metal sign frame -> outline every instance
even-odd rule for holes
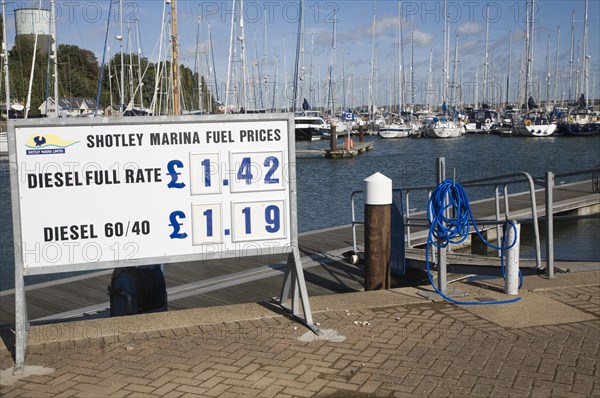
[[[292,114],[261,114],[259,115],[222,115],[166,117],[98,118],[76,118],[25,120],[9,120],[8,125],[9,163],[15,165],[16,173],[12,173],[10,177],[15,249],[15,328],[16,335],[15,348],[15,369],[22,369],[24,364],[29,326],[27,314],[24,277],[28,275],[47,274],[62,272],[93,270],[139,265],[205,260],[219,256],[254,256],[264,254],[265,248],[272,253],[288,253],[288,265],[284,278],[279,303],[300,321],[316,332],[317,328],[313,323],[298,245],[294,121]],[[65,262],[55,265],[36,266],[24,260],[24,237],[27,233],[29,226],[23,224],[23,212],[32,206],[32,200],[28,201],[23,174],[28,172],[27,160],[43,160],[43,153],[37,152],[23,153],[25,135],[17,138],[17,134],[25,134],[32,129],[54,132],[61,128],[65,131],[74,127],[93,130],[95,135],[108,135],[108,130],[122,127],[134,131],[141,129],[143,134],[150,134],[146,129],[158,126],[182,125],[197,127],[201,134],[209,134],[201,126],[213,125],[236,126],[230,131],[238,131],[239,123],[255,124],[260,123],[279,123],[287,128],[287,145],[279,149],[281,154],[287,153],[281,173],[282,181],[275,179],[283,188],[277,191],[278,202],[283,205],[283,211],[267,206],[265,213],[266,223],[272,222],[280,229],[280,212],[284,212],[283,225],[284,231],[278,235],[274,245],[265,245],[264,239],[246,239],[254,248],[240,250],[232,242],[234,238],[226,238],[230,245],[222,244],[226,251],[194,251],[183,254],[175,254],[167,253],[163,255],[134,258],[134,263],[123,261]],[[229,186],[224,193],[211,191],[207,196],[219,210],[228,211],[230,225],[237,221],[231,213],[236,203],[231,197],[234,187]],[[172,151],[179,151],[187,161],[191,176],[192,154],[197,153],[212,155],[215,149],[193,145],[181,145]],[[229,165],[240,152],[239,145],[235,144],[229,149],[221,147],[221,151],[227,153],[228,159],[221,159]],[[31,136],[38,144],[47,137],[51,140],[57,135],[39,133],[39,136]],[[110,156],[111,151],[99,151],[98,158],[105,161],[103,157]],[[234,176],[231,166],[218,172]],[[259,189],[252,192],[254,196],[270,192]],[[236,188],[241,193],[237,198],[244,197],[244,186]],[[244,173],[240,170],[234,178],[241,179],[240,175],[246,173],[250,169],[245,169]],[[49,227],[48,235],[58,234],[59,227],[54,231]],[[37,176],[33,176],[28,188],[35,184]],[[250,149],[250,153],[261,153],[260,149]],[[225,202],[229,201],[230,206],[222,205],[223,197]],[[245,221],[250,222],[248,209]],[[110,241],[110,237],[102,236],[101,239]],[[45,204],[52,208],[52,196],[50,202]],[[262,243],[264,247],[256,247],[257,242]],[[265,160],[264,166],[273,165]],[[224,185],[229,185],[228,181],[223,180]],[[225,229],[225,235],[229,235],[229,230]],[[47,241],[45,229],[43,238]],[[137,198],[141,203],[145,198]],[[47,153],[53,155],[51,148]],[[211,206],[201,202],[199,207],[203,205]],[[142,144],[142,135],[138,141]],[[85,232],[79,231],[79,237]],[[277,148],[277,143],[270,147]],[[195,203],[189,203],[194,208]],[[169,176],[168,172],[163,176]]]

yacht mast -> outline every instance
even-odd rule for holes
[[[161,85],[162,67],[162,55],[164,31],[165,24],[166,6],[164,2],[161,23],[161,31],[159,39],[159,50],[158,57],[156,65],[155,78],[155,84],[154,91],[150,107],[150,109],[153,115],[156,115],[161,112],[159,107],[157,112],[157,106],[160,101],[158,97],[159,86]],[[110,57],[109,59],[109,71],[110,69]],[[112,99],[111,104],[112,106]]]
[[[447,11],[446,4],[446,0],[444,0],[443,11],[442,15],[444,20],[443,23],[443,39],[444,43],[443,56],[442,79],[442,102],[445,102],[447,99],[447,87],[448,83],[447,78],[448,68],[447,57],[448,45],[447,47],[448,34],[447,17],[446,13]]]
[[[313,90],[314,67],[314,32],[311,32],[311,59],[310,63],[309,84],[309,92],[310,104],[316,105],[315,102],[315,91],[317,90]]]
[[[410,74],[410,78],[411,96],[409,108],[410,109],[412,110],[415,103],[414,76],[414,69],[415,71],[414,64],[414,31],[413,26],[414,20],[411,20],[411,55]]]
[[[547,45],[546,66],[546,77],[545,75],[546,81],[546,107],[548,106],[550,99],[550,35],[548,35],[547,40]]]
[[[211,26],[209,22],[208,27],[209,43],[209,47],[212,64],[212,68],[214,84],[216,99],[218,103],[220,100],[220,98],[218,89],[218,85],[216,71],[215,65],[214,52],[212,42],[212,35]],[[209,102],[212,104],[212,101]]]
[[[401,71],[400,82],[402,89],[401,97],[401,101],[403,104],[406,103],[406,90],[404,90],[406,87],[406,81],[404,64],[405,58],[404,60],[403,41],[403,37],[402,16],[400,22],[400,57]],[[413,37],[412,30],[412,20],[411,23],[411,47],[412,45],[412,41]],[[411,66],[412,68],[412,63]]]
[[[2,0],[3,35],[2,48],[2,56],[4,60],[5,77],[5,97],[6,115],[7,121],[10,117],[10,90],[9,69],[9,65],[7,37],[7,32],[6,9],[6,1]]]
[[[588,0],[585,0],[584,26],[583,47],[583,67],[582,71],[583,83],[583,90],[585,94],[585,107],[587,108],[588,97],[589,79],[589,61],[590,57],[588,53]]]
[[[180,99],[179,75],[178,56],[178,35],[177,12],[176,0],[171,0],[171,12],[172,22],[171,26],[172,30],[172,72],[173,80],[172,84],[173,100],[173,115],[180,115],[180,107],[179,103]]]
[[[283,97],[284,103],[284,108],[287,113],[288,110],[287,101],[287,98],[285,98],[288,86],[288,76],[286,50],[286,38],[284,34],[283,41],[283,62],[284,76]]]
[[[328,110],[331,117],[335,114],[335,103],[333,85],[335,57],[336,53],[336,14],[334,10],[333,19],[334,17],[333,23],[332,46],[331,61],[329,69],[328,95]]]
[[[452,95],[452,100],[451,102],[453,106],[453,114],[456,114],[455,110],[456,110],[457,91],[458,87],[457,81],[458,79],[457,71],[458,59],[458,35],[456,35],[455,38],[455,50],[454,59],[453,72]]]
[[[121,62],[120,77],[120,113],[124,112],[124,62],[123,39],[123,0],[120,0],[119,3],[120,4],[119,9],[120,33],[116,38],[120,43],[120,58]]]
[[[274,77],[273,90],[272,103],[272,107],[271,105],[272,112],[277,112],[276,102],[277,94],[278,90],[277,89],[278,81],[277,83],[278,75],[278,58],[276,54],[275,53],[274,59],[275,57],[275,68]]]
[[[253,69],[254,91],[254,108],[257,109],[260,107],[260,109],[265,109],[262,90],[262,78],[261,74],[260,61],[258,51],[258,47],[256,33],[256,29],[253,30],[254,58],[255,58],[254,64],[256,68],[256,76]]]
[[[200,48],[200,39],[201,21],[201,17],[198,17],[197,30],[196,44],[195,59],[195,64],[194,71],[197,76],[198,103],[198,109],[201,110],[203,109],[202,104],[202,95],[201,72],[201,65],[202,63],[200,53],[201,53]]]
[[[129,82],[130,100],[129,98],[128,109],[130,104],[133,106],[134,102],[134,95],[133,63],[132,43],[131,30],[131,22],[129,19],[127,22],[127,32],[128,36],[127,41],[127,48],[129,59],[128,78]]]
[[[111,113],[113,109],[113,102],[112,81],[111,63],[110,50],[110,46],[107,45],[108,71],[109,94],[109,99],[110,107]],[[96,109],[96,114],[99,106],[99,103],[97,102]],[[107,22],[107,37],[108,35],[108,23],[110,22]],[[110,5],[109,8],[109,18],[108,18],[110,21]],[[101,85],[98,89],[100,90]],[[99,101],[99,95],[98,97],[98,101]]]
[[[263,76],[259,76],[259,79],[263,79],[264,85],[264,107],[266,108],[268,107],[267,103],[269,98],[269,72],[267,48],[268,48],[267,43],[267,9],[265,8],[263,15],[264,15],[263,36]],[[261,90],[261,102],[263,97],[262,96],[263,94]]]
[[[530,77],[533,77],[534,73],[533,65],[534,57],[534,36],[535,28],[534,30],[535,14],[535,0],[531,0],[531,10],[530,33],[529,50],[530,58],[529,60],[530,64]],[[538,100],[539,98],[539,92],[538,94]],[[539,90],[539,86],[538,84],[538,88]]]
[[[294,68],[293,83],[292,112],[296,112],[299,95],[299,87],[301,79],[301,70],[302,64],[301,55],[303,51],[303,21],[304,17],[303,16],[304,4],[303,0],[300,0],[299,9],[299,15],[297,36],[296,51],[295,64]]]
[[[431,101],[431,96],[433,93],[433,89],[432,62],[432,49],[430,49],[429,60],[429,66],[428,81],[427,90],[428,88],[427,95],[427,110],[428,110],[432,109],[430,108],[432,100]]]
[[[509,52],[508,67],[508,71],[506,83],[506,106],[508,106],[509,102],[510,79],[512,62],[512,31],[510,31],[509,38]]]
[[[35,66],[37,51],[37,45],[38,41],[39,31],[37,27],[37,18],[34,18],[33,24],[35,33],[34,44],[32,58],[30,76],[26,104],[24,118],[27,119],[31,104],[31,97]],[[42,7],[41,0],[39,2],[38,10],[41,11],[41,5]]]
[[[110,25],[110,15],[112,10],[112,6],[113,2],[111,1],[108,6],[108,18],[106,21],[106,32],[104,35],[104,50],[102,53],[102,62],[100,65],[100,80],[98,83],[98,90],[96,94],[96,105],[94,109],[94,118],[98,113],[98,109],[100,106],[100,94],[102,91],[102,81],[104,77],[104,65],[106,58],[106,53],[109,52],[108,59],[108,90],[110,101],[110,105],[112,110],[112,88],[110,72],[110,47],[108,47],[108,36]]]
[[[556,45],[555,64],[554,89],[553,101],[557,102],[559,97],[558,93],[559,79],[559,57],[560,51],[559,53],[560,37],[560,25],[557,30],[557,43]]]
[[[398,0],[398,25],[397,32],[398,54],[398,70],[397,85],[398,83],[397,92],[398,116],[400,118],[402,114],[403,85],[402,72],[403,67],[402,60],[402,31],[401,27],[402,23],[401,8],[401,0]]]
[[[477,106],[479,99],[478,95],[479,93],[479,73],[479,67],[480,66],[476,65],[475,76],[475,86],[474,95],[475,95],[473,103],[475,109]]]
[[[526,7],[526,54],[527,59],[525,79],[525,96],[524,101],[528,110],[529,108],[529,85],[531,77],[533,57],[532,43],[533,41],[533,0],[532,0],[530,8]]]
[[[484,53],[483,86],[483,102],[489,102],[489,69],[488,71],[489,63],[488,57],[489,35],[489,4],[486,8],[486,35],[484,47]]]
[[[226,84],[225,103],[225,107],[224,112],[226,115],[229,111],[229,99],[231,87],[231,71],[233,59],[233,51],[235,39],[234,33],[235,31],[235,8],[236,0],[232,0],[231,26],[230,29],[230,38],[228,55],[227,74]]]
[[[375,0],[374,0],[373,7],[373,12],[372,35],[372,45],[371,68],[369,76],[369,101],[368,99],[369,112],[371,116],[371,120],[374,121],[374,100],[373,95],[374,77],[375,65],[374,66],[375,58],[375,32],[376,10],[376,4]]]
[[[344,44],[342,41],[341,46],[341,81],[341,101],[340,99],[341,105],[340,107],[343,112],[346,108],[346,97],[347,93],[346,84],[346,72],[345,68],[344,51]]]
[[[136,27],[136,36],[138,56],[138,86],[140,98],[140,109],[144,111],[143,92],[143,87],[144,83],[142,81],[142,67],[141,63],[142,53],[142,47],[140,39],[139,19],[135,19]]]
[[[573,9],[572,13],[571,36],[570,48],[569,69],[569,100],[573,100],[575,96],[573,92],[573,74],[574,52],[574,32],[575,16],[575,12]]]
[[[57,64],[58,66],[57,47],[56,27],[55,6],[55,0],[51,0],[50,4],[51,20],[52,51],[51,59],[53,60],[54,86],[55,117],[59,117],[59,103],[58,80],[58,71]]]

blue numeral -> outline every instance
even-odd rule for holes
[[[279,161],[276,157],[272,156],[270,156],[266,158],[264,162],[264,166],[269,167],[271,167],[270,168],[265,176],[264,182],[267,184],[278,184],[280,179],[276,178],[272,178],[273,175],[277,169],[279,165]]]
[[[244,207],[246,208],[242,209],[242,212],[245,216],[245,233],[247,234],[251,234],[251,211],[250,207]]]
[[[206,218],[207,232],[207,237],[212,237],[213,235],[213,220],[212,218],[213,214],[213,210],[211,209],[207,209],[207,210],[203,212],[203,214]]]
[[[247,185],[251,185],[253,177],[251,167],[251,158],[249,157],[244,157],[241,162],[240,167],[237,173],[237,179],[240,180],[245,180]]]
[[[266,206],[265,213],[265,220],[267,224],[265,228],[267,232],[271,233],[275,233],[279,231],[280,227],[280,208],[274,205]]]
[[[201,162],[201,164],[204,168],[204,179],[205,187],[210,187],[211,185],[210,166],[210,159],[206,159]]]

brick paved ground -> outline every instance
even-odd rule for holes
[[[297,340],[308,330],[287,317],[281,316],[251,321],[224,323],[143,333],[124,334],[116,338],[31,346],[26,364],[50,368],[54,372],[43,376],[31,376],[0,388],[1,397],[100,397],[191,396],[214,397],[370,397],[406,396],[415,397],[551,397],[581,397],[600,396],[600,285],[581,287],[564,287],[534,292],[594,316],[588,321],[517,329],[503,328],[470,312],[468,308],[441,302],[424,301],[418,304],[315,312],[314,317],[322,329],[337,329],[336,339],[305,342]],[[12,366],[12,358],[3,354],[0,358],[1,370]]]

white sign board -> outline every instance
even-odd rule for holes
[[[291,216],[295,211],[294,159],[293,120],[289,115],[270,115],[196,118],[145,118],[48,120],[14,122],[10,139],[11,158],[18,170],[12,181],[15,224],[15,241],[20,247],[24,275],[87,269],[94,269],[210,258],[228,253],[248,255],[288,252],[296,232]]]

